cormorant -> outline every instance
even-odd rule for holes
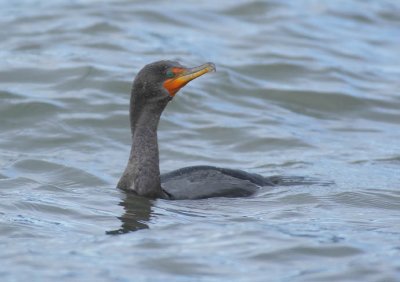
[[[214,63],[208,63],[192,68],[187,68],[174,61],[159,61],[147,65],[141,69],[134,80],[130,100],[130,119],[132,139],[132,145],[127,166],[117,186],[118,188],[134,192],[138,195],[150,198],[179,199],[198,199],[214,197],[243,197],[253,195],[261,186],[273,186],[277,179],[272,177],[266,178],[260,175],[239,170],[209,166],[197,166],[187,167],[170,172],[166,174],[160,175],[159,162],[159,154],[157,136],[157,129],[162,112],[178,91],[190,81],[206,73],[215,71]]]

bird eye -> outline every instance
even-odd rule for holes
[[[168,78],[171,78],[175,76],[175,74],[171,71],[173,70],[167,70],[166,75]]]

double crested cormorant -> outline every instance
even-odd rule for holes
[[[244,171],[210,166],[197,166],[187,167],[170,172],[166,174],[160,175],[159,162],[159,153],[157,139],[157,129],[160,117],[167,104],[171,101],[177,92],[190,81],[206,73],[215,71],[215,66],[210,62],[194,68],[187,68],[174,61],[159,61],[147,65],[138,73],[133,83],[130,102],[130,119],[132,138],[132,145],[128,164],[117,186],[122,189],[134,192],[138,195],[150,198],[179,199],[198,199],[214,197],[242,197],[254,194],[260,187],[274,185],[274,180],[257,174],[248,173]]]

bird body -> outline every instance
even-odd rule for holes
[[[271,186],[275,184],[260,175],[248,173],[244,171],[210,166],[193,166],[180,169],[161,175],[161,185],[164,191],[166,191],[171,199],[198,199],[214,197],[244,197],[252,195],[262,186]]]

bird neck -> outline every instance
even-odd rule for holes
[[[159,162],[159,156],[157,136],[157,129],[161,114],[166,104],[156,102],[145,104],[139,103],[133,99],[131,101],[130,114],[132,138],[132,145],[128,164],[123,175],[117,187],[128,190],[133,190],[139,195],[151,198],[156,198],[166,196],[161,188]]]

